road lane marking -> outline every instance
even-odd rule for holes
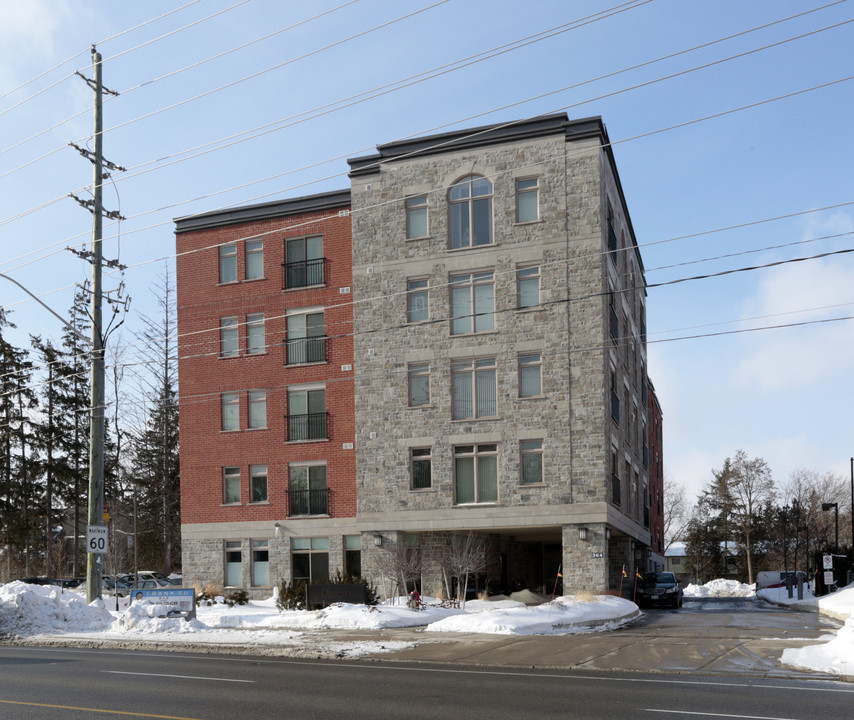
[[[755,716],[745,715],[725,714],[694,711],[686,711],[662,709],[653,709],[647,708],[646,712],[652,712],[674,714],[733,719],[740,720],[795,720],[792,718],[782,718],[775,716]]]
[[[244,683],[254,683],[257,681],[217,677],[191,676],[168,674],[160,674],[124,671],[101,671],[110,674],[137,675],[135,676],[155,677],[198,680]]]
[[[201,720],[197,718],[191,718],[180,716],[170,716],[146,713],[134,712],[111,709],[104,709],[53,704],[18,701],[4,700],[0,699],[0,703],[14,705],[80,711],[98,713],[108,713],[114,715],[121,715],[137,717],[154,718],[161,720]]]

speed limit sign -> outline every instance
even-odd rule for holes
[[[105,526],[87,526],[87,537],[86,544],[88,553],[100,554],[106,552],[108,544],[108,528]]]

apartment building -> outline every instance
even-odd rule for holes
[[[176,220],[180,406],[182,543],[184,580],[191,585],[243,586],[257,596],[267,596],[280,578],[324,577],[331,568],[345,568],[359,575],[359,534],[356,524],[350,224],[348,190],[208,213]]]
[[[600,118],[571,120],[562,114],[379,145],[376,154],[350,159],[350,190],[196,215],[176,220],[184,582],[238,585],[261,597],[280,579],[321,579],[337,570],[363,575],[388,590],[401,572],[400,558],[418,560],[406,569],[424,593],[448,592],[447,549],[468,536],[484,541],[489,562],[476,583],[493,591],[612,589],[651,564],[650,411],[647,374],[644,270],[606,130]]]
[[[362,566],[371,577],[382,575],[387,548],[420,548],[422,592],[436,592],[444,583],[442,554],[455,539],[473,532],[488,543],[490,561],[484,576],[494,591],[531,587],[551,592],[560,574],[565,589],[618,589],[622,577],[647,566],[650,544],[647,445],[647,378],[644,271],[606,129],[599,118],[575,120],[557,114],[528,121],[475,128],[378,146],[376,154],[350,160],[353,257],[354,321],[357,517],[363,538]]]

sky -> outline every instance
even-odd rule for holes
[[[306,653],[311,657],[351,658],[401,650],[413,644],[407,641],[374,640],[368,631],[362,639],[340,642],[312,631],[334,629],[373,631],[388,628],[418,627],[429,633],[480,633],[510,635],[563,635],[581,632],[606,632],[631,622],[638,614],[638,607],[629,600],[612,596],[563,596],[552,599],[525,592],[466,602],[464,608],[441,608],[433,598],[423,598],[425,606],[421,611],[407,608],[404,598],[395,598],[373,607],[340,603],[316,611],[278,611],[273,598],[230,607],[222,602],[198,606],[196,619],[158,617],[170,608],[144,602],[130,604],[123,597],[117,608],[112,597],[86,604],[84,594],[55,587],[32,585],[16,581],[0,586],[0,631],[22,637],[122,642],[125,647],[138,640],[155,640],[160,643],[251,647],[262,655],[265,648],[275,648],[290,656]],[[848,619],[838,632],[821,637],[816,644],[785,649],[780,662],[786,665],[846,676],[854,676],[854,619]],[[838,619],[854,616],[854,590],[843,590],[817,599],[805,588],[803,600],[789,599],[785,588],[769,589],[757,593],[762,599],[785,605],[803,605],[800,609],[829,611]],[[686,598],[753,597],[754,587],[731,580],[715,579],[701,586],[688,585],[684,590]]]
[[[492,0],[320,0],[312,4],[271,0],[190,0],[108,3],[91,0],[0,0],[0,273],[15,279],[62,316],[71,305],[74,286],[90,277],[90,265],[65,248],[86,249],[92,218],[68,193],[88,199],[92,165],[67,143],[91,146],[93,93],[76,71],[92,78],[90,46],[103,55],[103,85],[119,93],[104,103],[104,154],[127,171],[114,173],[103,194],[105,207],[127,218],[119,223],[104,221],[104,256],[128,267],[105,275],[104,289],[123,288],[132,301],[123,327],[107,341],[129,365],[140,355],[133,336],[144,315],[155,316],[157,285],[174,267],[174,218],[232,205],[276,200],[349,187],[346,158],[371,153],[377,144],[414,136],[565,111],[572,119],[600,115],[606,123],[646,273],[649,371],[663,410],[665,477],[697,494],[737,449],[766,460],[780,485],[798,468],[847,478],[854,449],[854,244],[854,144],[849,140],[854,93],[854,7],[851,2],[648,0],[530,0],[522,5]],[[16,286],[0,277],[0,303],[19,327],[9,338],[27,346],[29,332],[60,341],[62,325]]]

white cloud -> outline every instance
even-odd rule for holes
[[[0,25],[0,81],[6,90],[30,79],[19,75],[20,69],[42,66],[47,69],[56,63],[59,50],[61,36],[70,25],[81,20],[75,20],[75,13],[70,3],[65,0],[1,0],[0,7],[2,18]]]

